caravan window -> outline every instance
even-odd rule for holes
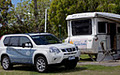
[[[106,22],[98,22],[98,32],[101,33],[106,33]]]
[[[72,21],[72,35],[88,35],[92,34],[92,30],[91,19],[88,19],[84,20],[80,20]]]

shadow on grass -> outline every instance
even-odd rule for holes
[[[78,66],[74,69],[67,69],[64,67],[51,67],[48,71],[47,73],[69,73],[67,72],[71,73],[69,72],[75,72],[85,70],[88,68]]]
[[[12,70],[16,70],[27,71],[36,71],[35,67],[30,65],[15,65]]]
[[[88,68],[78,66],[74,69],[68,70],[64,67],[63,66],[59,67],[55,67],[57,66],[53,67],[49,67],[48,71],[45,73],[69,73],[67,72],[71,73],[69,72],[75,72],[85,70]],[[20,72],[20,70],[23,71],[37,72],[34,66],[30,66],[22,65],[18,65],[20,66],[15,66],[14,65],[13,70],[17,70],[18,71],[19,70]]]

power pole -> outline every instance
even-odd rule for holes
[[[45,28],[44,32],[46,33],[47,25],[47,9],[45,9]]]

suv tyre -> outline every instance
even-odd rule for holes
[[[45,72],[46,71],[48,67],[47,62],[45,58],[45,57],[40,56],[36,58],[35,62],[35,66],[37,70],[37,71],[41,73],[41,72]]]
[[[13,66],[10,62],[10,60],[8,56],[3,56],[1,63],[2,66],[4,70],[8,70],[12,69]]]

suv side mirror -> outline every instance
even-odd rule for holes
[[[31,42],[25,42],[27,43],[23,43],[22,45],[23,49],[25,47],[27,47],[30,48],[28,47],[32,48],[33,46]]]

